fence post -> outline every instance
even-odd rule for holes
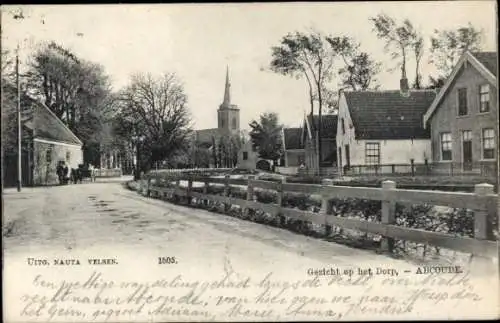
[[[277,214],[279,219],[279,223],[283,228],[286,224],[286,218],[282,213],[281,209],[283,204],[283,185],[286,181],[286,177],[282,177],[277,186],[277,204],[279,208],[278,209]]]
[[[321,196],[322,196],[321,208],[319,212],[320,214],[325,215],[325,236],[328,237],[331,235],[332,231],[332,226],[328,224],[327,217],[331,213],[332,209],[332,204],[329,199],[324,192]],[[326,185],[322,185],[323,189],[327,186]]]
[[[248,176],[247,187],[247,201],[253,201],[254,199],[254,190],[252,181],[256,178],[255,177],[254,175],[250,175]],[[244,217],[248,216],[248,212],[249,208],[246,206],[243,211],[243,213]]]
[[[483,208],[480,210],[474,210],[474,239],[485,240],[493,238],[492,222],[493,218],[496,214],[495,204],[485,203]],[[477,255],[473,255],[470,269],[475,273],[485,275],[490,271],[495,269],[494,266],[494,262],[489,258]],[[474,192],[478,198],[486,202],[485,197],[491,194],[494,194],[494,186],[483,182],[482,184],[476,184]]]
[[[193,183],[193,180],[191,175],[190,174],[188,180],[187,195],[187,203],[188,205],[191,204],[191,195]]]
[[[204,180],[203,193],[205,195],[209,194],[208,193],[209,184],[208,179],[206,179]],[[204,200],[204,204],[206,207],[209,203],[209,201],[206,197]]]
[[[229,196],[230,188],[229,183],[230,175],[228,174],[227,173],[224,177],[224,196],[227,197]],[[225,212],[228,212],[230,208],[231,205],[225,202],[224,207]]]
[[[384,196],[384,200],[382,200],[382,205],[381,216],[382,224],[395,224],[395,202],[389,200],[388,197]],[[394,245],[394,239],[389,237],[383,237],[381,244],[381,251],[392,252]],[[396,183],[393,181],[387,180],[382,182],[382,188],[384,193],[388,191],[396,189]]]
[[[151,183],[151,178],[148,178],[146,181],[146,195],[147,197],[151,197],[151,189],[150,191]]]
[[[494,215],[491,209],[490,205],[486,205],[483,210],[474,210],[474,238],[483,240],[492,238],[492,219]],[[494,189],[493,185],[485,183],[480,184],[476,184],[474,192],[479,199],[483,199],[487,196],[494,193]]]
[[[179,201],[179,197],[178,192],[180,189],[180,181],[179,174],[176,174],[176,182],[174,190],[174,195],[173,193],[174,201],[177,203]]]

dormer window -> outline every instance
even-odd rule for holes
[[[489,112],[490,108],[490,104],[489,91],[490,89],[489,84],[485,84],[480,86],[480,95],[479,93],[480,99],[480,105],[479,112],[482,113]]]

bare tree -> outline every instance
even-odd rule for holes
[[[173,73],[166,73],[158,78],[154,78],[150,75],[138,74],[132,76],[130,84],[121,91],[120,99],[121,103],[120,111],[117,116],[116,132],[130,141],[136,141],[140,137],[143,162],[144,171],[153,166],[155,162],[164,160],[172,157],[188,147],[191,133],[190,125],[191,121],[187,103],[187,98],[183,86]]]

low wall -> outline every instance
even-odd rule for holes
[[[285,175],[297,175],[299,171],[299,167],[295,166],[296,167],[276,167],[276,172]]]
[[[122,175],[122,169],[106,169],[103,168],[99,169],[94,169],[93,172],[94,177],[98,178],[111,177],[121,177]]]

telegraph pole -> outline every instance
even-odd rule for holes
[[[18,137],[17,144],[18,142],[17,148],[18,152],[17,165],[17,191],[20,192],[22,185],[22,150],[21,139],[22,141],[21,134],[22,129],[21,126],[21,93],[19,74],[19,45],[18,43],[16,53],[16,73],[17,95],[17,133]]]

